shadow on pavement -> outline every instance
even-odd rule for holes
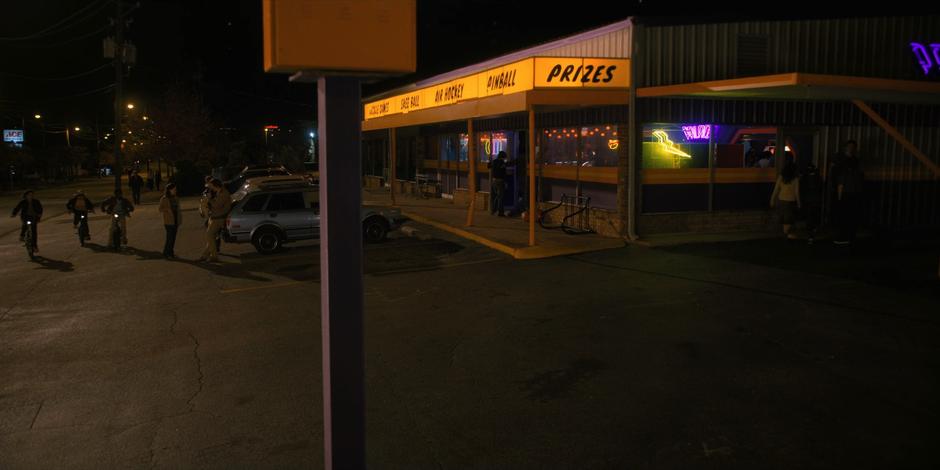
[[[239,265],[224,263],[209,263],[177,258],[170,260],[166,260],[161,252],[151,251],[144,250],[132,247],[125,247],[118,251],[113,250],[110,246],[104,246],[94,243],[86,243],[85,247],[97,253],[110,253],[128,256],[136,256],[138,261],[153,261],[157,260],[169,263],[181,263],[200,268],[221,276],[264,282],[270,282],[270,279],[254,275],[250,272]]]
[[[74,271],[74,267],[73,263],[66,261],[50,259],[42,256],[36,256],[33,262],[34,262],[40,265],[40,269],[55,270],[62,272],[70,272]]]
[[[436,239],[421,240],[409,237],[396,237],[377,243],[364,245],[364,268],[362,272],[366,275],[379,276],[410,272],[431,271],[441,269],[446,258],[463,250],[463,246],[446,240]],[[254,271],[285,277],[295,281],[320,281],[319,262],[319,245],[305,245],[303,246],[289,246],[272,255],[265,255],[258,253],[246,253],[241,255],[242,264]]]

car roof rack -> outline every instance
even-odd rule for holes
[[[305,180],[282,180],[280,181],[272,181],[262,182],[255,186],[261,190],[287,189],[306,188],[312,188],[316,186]]]

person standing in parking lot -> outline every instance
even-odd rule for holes
[[[130,177],[129,185],[131,189],[133,201],[135,205],[140,205],[141,196],[141,192],[143,185],[143,180],[141,176],[135,171]]]
[[[218,262],[218,248],[216,244],[216,238],[218,237],[232,206],[231,194],[224,188],[222,182],[217,179],[213,179],[210,183],[210,189],[214,194],[208,201],[208,210],[209,222],[206,234],[206,246],[200,261]]]

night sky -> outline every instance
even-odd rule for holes
[[[201,92],[212,112],[229,127],[255,130],[260,124],[315,120],[315,85],[290,83],[285,75],[262,73],[261,0],[211,1],[177,1],[143,0],[138,4],[126,3],[133,21],[125,35],[137,46],[138,61],[126,81],[126,96],[145,112],[149,104],[159,101],[163,90],[176,80]],[[0,51],[4,57],[0,72],[0,115],[4,126],[11,126],[39,111],[49,124],[91,124],[97,118],[103,123],[112,120],[113,94],[106,87],[114,83],[114,73],[102,56],[102,38],[113,33],[108,21],[114,14],[114,3],[108,0],[34,0],[4,3],[0,26]],[[362,95],[366,96],[496,56],[620,20],[651,9],[650,3],[618,2],[616,8],[574,5],[570,8],[544,2],[418,0],[418,73],[364,85]],[[81,13],[56,33],[23,40],[9,40],[43,30],[77,12]],[[42,78],[64,78],[98,68],[102,69],[70,80],[38,80]]]

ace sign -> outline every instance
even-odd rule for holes
[[[24,131],[21,129],[3,129],[3,141],[5,142],[19,144],[24,141]]]

